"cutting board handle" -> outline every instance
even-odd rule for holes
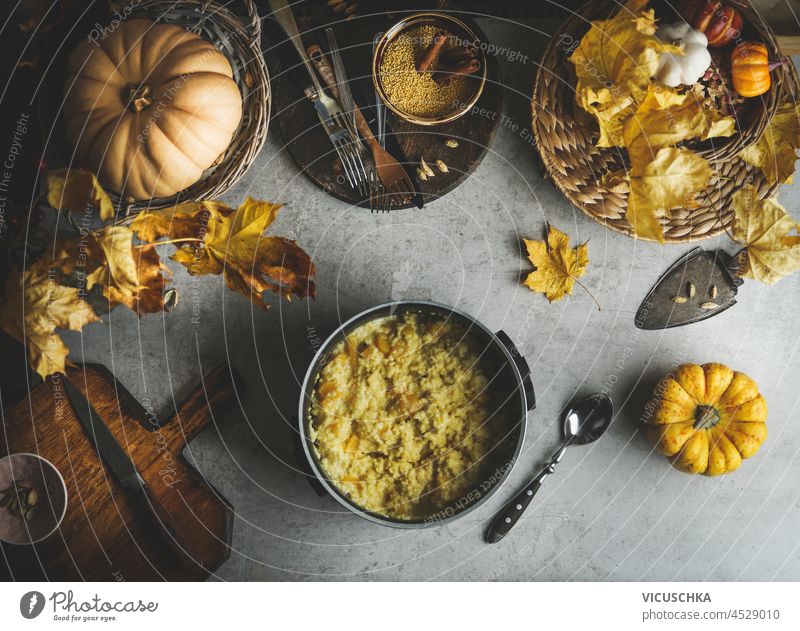
[[[244,390],[242,379],[236,371],[227,362],[217,366],[201,379],[200,384],[192,390],[179,406],[174,416],[162,424],[160,430],[168,436],[171,443],[184,444],[188,442],[198,434],[206,425],[211,417],[211,422],[215,424],[214,413],[233,401],[234,397],[238,398]]]

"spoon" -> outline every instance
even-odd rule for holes
[[[563,441],[561,446],[542,470],[517,496],[511,500],[497,516],[486,534],[487,543],[495,543],[503,539],[518,521],[547,476],[554,472],[556,464],[560,462],[569,446],[574,444],[583,445],[593,442],[599,438],[609,426],[613,416],[613,402],[607,395],[596,393],[586,397],[565,411],[563,418]]]

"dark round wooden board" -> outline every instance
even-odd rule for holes
[[[497,60],[490,56],[487,60],[487,79],[483,93],[471,112],[452,122],[436,126],[419,126],[406,122],[387,110],[387,150],[413,174],[422,156],[431,166],[439,158],[448,166],[448,173],[441,173],[433,166],[437,176],[418,182],[425,203],[438,199],[458,186],[472,173],[487,153],[501,120],[502,88]],[[270,73],[272,94],[272,125],[278,130],[284,146],[303,173],[325,191],[337,198],[367,208],[369,203],[348,185],[340,163],[318,119],[312,104],[304,95],[304,89],[312,83],[297,53],[280,28],[270,17],[264,20],[264,52]],[[410,11],[380,12],[339,21],[324,4],[315,10],[303,11],[301,3],[292,5],[305,47],[318,43],[326,52],[328,47],[323,28],[330,26],[334,29],[356,102],[375,132],[374,92],[371,75],[371,64],[374,34],[384,31]],[[485,35],[473,21],[459,13],[459,17],[485,42]],[[448,148],[444,141],[449,138],[457,139],[458,148]]]

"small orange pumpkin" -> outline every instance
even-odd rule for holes
[[[749,41],[737,45],[732,52],[731,61],[731,70],[734,87],[737,93],[743,97],[754,97],[765,93],[770,89],[771,83],[770,71],[773,69],[774,65],[770,63],[767,49],[764,43]]]

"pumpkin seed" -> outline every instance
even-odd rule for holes
[[[691,282],[689,282],[687,286],[687,291],[689,298],[693,298],[694,297],[696,292],[696,288],[695,285]]]
[[[423,156],[420,159],[420,167],[424,172],[426,176],[431,177],[435,177],[435,173],[432,168],[428,165]]]
[[[687,302],[688,299],[683,296],[677,295],[672,297],[672,301],[678,304],[682,304]]]
[[[437,167],[440,171],[444,173],[448,173],[449,171],[447,166],[441,159],[437,159],[435,163]]]
[[[421,181],[427,181],[428,178],[426,174],[421,168],[417,168],[416,172],[417,176],[417,178]]]
[[[25,511],[24,516],[26,521],[30,522],[33,518],[34,517],[37,510],[37,508],[35,507],[31,507]]]
[[[35,507],[38,502],[38,493],[34,490],[29,490],[27,497],[27,503],[28,507]]]
[[[452,148],[456,148],[460,145],[459,144],[456,140],[452,138],[447,138],[444,143],[447,147]]]
[[[718,293],[716,285],[712,285],[711,290],[710,288],[709,296],[712,300],[716,298]]]
[[[712,301],[706,301],[708,302],[704,302],[700,305],[701,309],[709,310],[718,308],[718,304]]]

